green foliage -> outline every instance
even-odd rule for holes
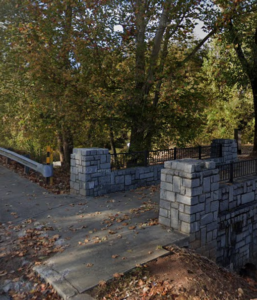
[[[249,77],[238,63],[238,59],[228,46],[229,38],[228,20],[232,15],[236,17],[235,24],[240,25],[239,13],[244,8],[230,1],[218,1],[223,10],[218,10],[211,1],[181,0],[175,2],[162,0],[140,1],[92,1],[66,0],[60,1],[0,0],[2,5],[1,16],[4,23],[0,30],[1,39],[0,60],[0,128],[2,145],[17,147],[36,152],[49,144],[58,149],[64,161],[68,162],[70,152],[73,147],[104,147],[125,149],[129,141],[133,150],[167,147],[172,143],[182,147],[191,142],[197,143],[201,140],[211,142],[206,138],[230,136],[232,127],[244,126],[252,128],[252,107],[249,101]],[[199,18],[204,22],[204,29],[212,35],[223,25],[224,30],[219,33],[221,42],[226,44],[212,50],[202,72],[203,59],[207,54],[208,49],[197,52],[203,44],[193,38],[193,29]],[[251,42],[250,29],[256,22],[253,17],[247,17],[246,56],[251,58]],[[232,3],[237,12],[232,12],[227,5]],[[241,122],[247,115],[247,125]],[[203,134],[197,139],[202,130]],[[253,135],[248,134],[247,139]]]
[[[253,142],[254,125],[254,112],[251,87],[248,79],[243,72],[241,67],[238,63],[236,53],[231,49],[222,44],[216,39],[212,44],[207,58],[204,60],[203,71],[203,75],[206,81],[205,85],[205,89],[208,100],[208,104],[205,110],[206,122],[203,127],[203,131],[198,138],[198,143],[205,143],[215,138],[234,138],[234,129],[238,128],[242,130],[243,136],[243,142]]]

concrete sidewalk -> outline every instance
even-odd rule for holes
[[[65,248],[62,253],[58,253],[46,261],[44,265],[38,266],[34,269],[52,285],[64,299],[84,300],[92,299],[86,292],[91,288],[97,285],[100,280],[106,281],[112,278],[114,273],[123,273],[133,268],[138,264],[144,263],[168,253],[161,247],[166,245],[175,244],[182,246],[187,244],[187,237],[181,234],[170,231],[155,223],[158,216],[158,210],[159,190],[154,187],[144,188],[126,192],[111,194],[96,198],[89,197],[85,198],[71,195],[54,195],[39,186],[0,166],[0,222],[5,223],[11,221],[16,225],[26,219],[34,219],[37,225],[46,225],[54,228],[53,234],[57,234],[61,237],[57,242]]]

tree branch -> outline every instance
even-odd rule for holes
[[[217,29],[216,26],[206,37],[202,39],[198,45],[196,45],[196,46],[188,56],[187,54],[187,56],[183,61],[179,62],[178,62],[177,66],[180,68],[181,67],[191,59],[204,44],[208,39],[216,33]]]
[[[243,69],[249,77],[251,73],[251,66],[248,62],[246,58],[242,49],[242,45],[237,34],[233,25],[232,21],[231,21],[228,26],[231,37],[233,41],[235,51],[236,51],[238,58],[239,59]]]
[[[150,59],[150,65],[148,71],[147,78],[144,89],[145,89],[145,94],[147,94],[148,95],[154,79],[154,75],[158,57],[160,52],[163,37],[166,27],[167,29],[167,24],[169,21],[168,14],[171,4],[172,3],[168,3],[170,4],[163,8],[162,14],[160,20],[159,25],[154,38],[154,42]]]

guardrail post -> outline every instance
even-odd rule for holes
[[[233,183],[233,162],[231,162],[230,165],[230,177],[229,182],[232,183]]]
[[[174,148],[174,160],[176,160],[177,152],[177,148],[175,146]]]
[[[199,144],[199,158],[201,161],[202,148]]]
[[[29,174],[30,168],[26,166],[24,166],[24,172],[27,176]],[[27,155],[23,155],[25,156],[23,157],[30,158],[30,154],[25,154]]]
[[[46,164],[48,165],[52,165],[53,163],[53,154],[52,150],[50,146],[47,146],[47,153]],[[50,177],[46,177],[46,184],[48,184],[52,185],[53,183],[53,178],[52,176]]]

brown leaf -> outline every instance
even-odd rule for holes
[[[119,255],[115,254],[116,255],[112,255],[113,260],[114,259],[119,257]]]
[[[57,234],[53,236],[52,239],[54,240],[58,240],[60,237],[61,236]]]
[[[87,262],[86,267],[91,268],[89,267],[93,267],[93,264],[92,263],[88,263]]]
[[[115,278],[119,278],[123,276],[125,274],[121,273],[114,273],[113,276]]]
[[[100,287],[101,286],[105,286],[106,285],[106,281],[102,280],[100,281],[99,282]]]
[[[135,226],[131,226],[127,228],[129,228],[129,230],[133,230],[137,227]]]
[[[140,286],[144,285],[144,281],[140,279],[138,282],[139,287]]]
[[[118,232],[111,230],[109,230],[108,233],[111,234],[116,234]]]
[[[8,274],[7,273],[4,269],[3,271],[0,271],[0,276],[4,276]]]

